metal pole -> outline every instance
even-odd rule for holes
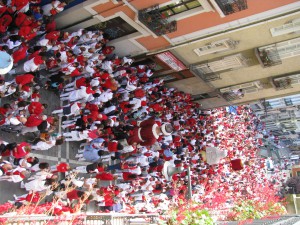
[[[294,207],[295,207],[296,214],[298,214],[297,203],[297,199],[296,194],[293,194]]]
[[[188,191],[187,200],[191,200],[192,198],[192,191],[191,178],[191,174],[190,167],[189,165],[187,169],[188,181]]]

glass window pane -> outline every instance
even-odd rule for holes
[[[181,6],[174,7],[173,9],[172,9],[174,13],[175,11],[176,15],[178,13],[180,13],[187,10],[187,8],[183,5]]]
[[[198,7],[201,5],[198,1],[193,1],[185,4],[188,6],[189,10],[190,9]]]
[[[163,14],[163,15],[168,17],[169,16],[173,15],[174,13],[173,14],[172,10],[168,9],[160,12]]]

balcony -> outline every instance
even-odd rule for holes
[[[266,68],[267,67],[271,67],[277,65],[282,64],[281,58],[278,52],[276,45],[271,45],[269,46],[257,48],[255,50],[256,57],[257,57],[262,67]]]
[[[284,78],[277,78],[273,79],[273,85],[274,85],[276,90],[282,90],[290,88],[292,88],[292,83],[291,79],[287,77],[282,77]]]
[[[247,4],[247,0],[215,0],[215,1],[220,8],[224,14],[225,15],[233,14],[234,13],[244,10],[248,8]]]
[[[292,106],[293,104],[292,100],[290,99],[292,98],[284,98],[284,103],[285,101],[286,106]]]
[[[160,12],[160,9],[158,4],[152,6],[148,8],[143,9],[138,12],[138,18],[140,22],[141,22],[147,27],[154,33],[158,36],[161,36],[166,34],[169,33],[175,32],[177,29],[177,22],[175,21],[168,21],[168,17],[167,17]]]
[[[238,100],[244,97],[244,93],[241,91],[237,92],[231,91],[233,92],[228,92],[222,93],[222,97],[227,101],[229,102],[233,101]]]
[[[220,74],[216,73],[209,68],[209,66],[207,66],[203,67],[203,63],[202,65],[198,65],[194,64],[190,66],[190,71],[194,73],[195,75],[199,77],[203,80],[207,82],[213,81],[221,79],[220,76]]]

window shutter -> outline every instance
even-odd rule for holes
[[[262,87],[259,81],[254,81],[256,82],[251,82],[238,85],[236,85],[225,88],[220,89],[220,92],[223,93],[232,91],[242,89],[245,94],[250,93],[254,93],[259,91]]]
[[[281,26],[273,28],[270,29],[271,34],[273,37],[282,35],[291,33],[300,31],[300,19],[298,19],[290,22]]]
[[[296,38],[291,40],[282,42],[276,44],[277,50],[278,53],[281,59],[284,59],[297,56],[300,55],[300,38]]]
[[[246,58],[241,55],[242,54],[236,54],[238,55],[229,56],[217,61],[215,61],[208,63],[208,66],[211,70],[215,72],[230,69],[234,69],[242,67],[245,65]]]
[[[198,56],[209,55],[207,54],[212,54],[229,50],[234,48],[238,41],[234,41],[230,39],[225,39],[217,41],[208,44],[199,48],[193,50]]]

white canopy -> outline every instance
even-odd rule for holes
[[[0,51],[0,75],[3,75],[7,73],[12,69],[13,65],[13,60],[11,56],[7,53],[3,51]]]

